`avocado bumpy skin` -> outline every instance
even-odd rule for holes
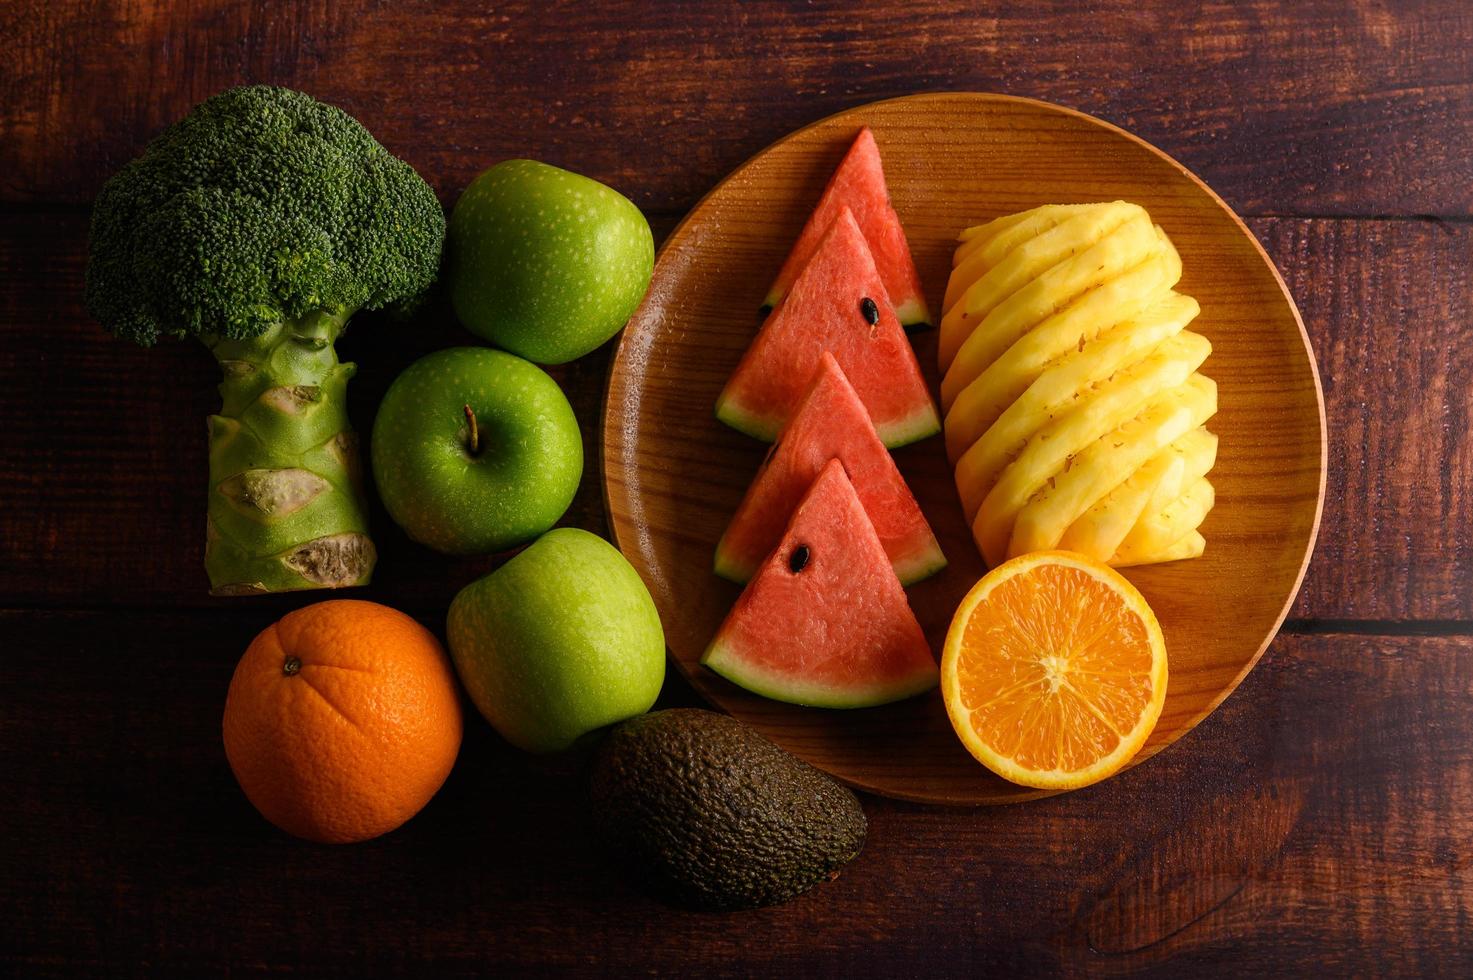
[[[596,751],[590,783],[592,827],[611,856],[679,905],[714,911],[732,911],[785,902],[835,874],[862,850],[868,826],[862,807],[851,791],[729,716],[698,709],[670,709],[638,717],[615,727]]]
[[[206,564],[215,593],[233,594],[366,584],[376,556],[367,529],[354,440],[345,412],[345,390],[355,366],[339,363],[332,345],[352,315],[362,309],[411,306],[432,286],[438,269],[446,219],[433,191],[408,164],[392,156],[351,116],[295,90],[250,85],[221,92],[192,109],[107,182],[94,205],[85,298],[90,312],[117,336],[148,346],[162,337],[197,337],[214,352],[222,367],[222,411],[209,419],[211,472]]]

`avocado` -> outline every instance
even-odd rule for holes
[[[679,904],[704,910],[727,911],[784,903],[834,874],[861,851],[868,826],[862,807],[851,791],[729,716],[698,709],[669,709],[634,718],[612,730],[595,754],[589,787],[593,830],[613,858],[626,865],[661,894]]]

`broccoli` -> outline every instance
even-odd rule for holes
[[[222,370],[222,410],[209,419],[210,480],[206,564],[214,594],[241,594],[366,584],[375,562],[353,433],[346,417],[345,392],[356,366],[338,362],[333,344],[355,311],[413,304],[435,280],[445,231],[445,216],[433,191],[410,165],[392,156],[351,116],[295,90],[250,85],[221,92],[195,107],[108,181],[95,201],[85,296],[89,311],[116,335],[149,347],[161,337],[199,337],[214,353]]]

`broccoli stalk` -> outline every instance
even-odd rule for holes
[[[375,562],[353,432],[346,416],[345,393],[355,365],[339,362],[333,344],[357,310],[413,305],[434,282],[446,223],[435,194],[409,165],[391,155],[352,117],[296,91],[262,85],[224,91],[200,104],[106,183],[94,207],[86,288],[88,310],[115,334],[149,347],[161,337],[197,337],[213,352],[223,372],[221,411],[209,419],[210,478],[205,562],[214,594],[242,594],[367,584]]]
[[[348,319],[344,314],[322,312],[276,324],[259,336],[242,339],[214,338],[208,341],[222,368],[222,410],[208,420],[210,451],[210,485],[205,562],[215,594],[234,594],[367,584],[376,554],[368,533],[356,440],[346,416],[346,386],[356,367],[338,362],[333,345]]]

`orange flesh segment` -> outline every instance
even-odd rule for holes
[[[1049,552],[1025,556],[994,571],[965,600],[948,637],[943,662],[943,689],[952,723],[972,755],[1003,777],[1038,788],[1075,789],[1114,774],[1134,756],[1153,729],[1164,701],[1167,677],[1165,647],[1153,615],[1134,586],[1106,566],[1073,553]]]

